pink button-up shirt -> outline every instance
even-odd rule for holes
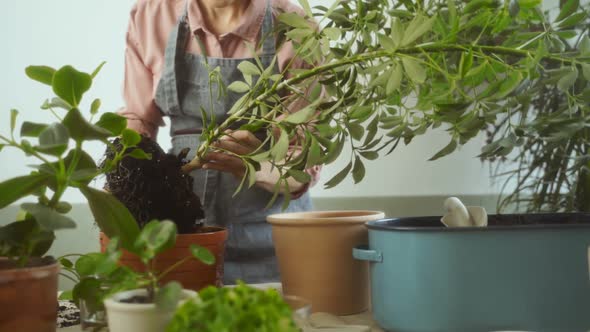
[[[157,86],[163,71],[165,50],[170,33],[176,26],[179,18],[184,12],[187,0],[138,0],[132,9],[126,40],[127,44],[125,55],[125,73],[123,91],[126,107],[119,112],[128,119],[128,127],[153,138],[157,137],[158,127],[164,125],[162,113],[158,109],[154,101]],[[251,57],[247,43],[254,45],[258,43],[261,26],[266,10],[266,0],[252,0],[236,29],[218,37],[207,29],[197,0],[190,0],[188,7],[188,18],[191,31],[203,41],[208,56],[215,57],[234,58]],[[278,65],[281,72],[291,61],[290,68],[305,67],[304,61],[294,57],[294,50],[291,43],[285,43],[277,51]],[[283,12],[295,12],[303,14],[301,9],[287,0],[271,0],[274,17]],[[195,38],[191,38],[187,46],[187,52],[201,54],[200,48]],[[311,184],[315,184],[319,177],[321,167],[313,167],[307,171],[312,177]]]

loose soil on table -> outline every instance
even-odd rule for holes
[[[186,163],[185,158],[188,150],[184,151],[178,156],[164,152],[156,142],[146,137],[142,137],[138,147],[153,157],[149,160],[126,157],[110,172],[106,174],[106,182],[105,189],[109,191],[127,207],[137,221],[140,227],[155,219],[161,220],[168,219],[174,222],[177,226],[179,233],[183,234],[199,232],[199,226],[198,221],[204,218],[204,214],[199,197],[193,191],[193,178],[181,170],[181,166]],[[114,149],[108,148],[105,154],[105,160],[112,159],[115,153]],[[118,138],[112,144],[118,151],[122,148]],[[136,148],[130,148],[130,152]]]

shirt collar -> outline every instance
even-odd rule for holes
[[[232,31],[224,35],[232,34],[253,43],[257,41],[266,11],[266,0],[251,0],[249,5],[244,14],[239,25]],[[189,1],[188,14],[189,25],[194,34],[195,33],[200,30],[210,31],[205,25],[203,15],[201,11],[197,0]]]

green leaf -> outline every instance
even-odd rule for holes
[[[361,159],[357,156],[356,155],[355,160],[354,167],[352,171],[353,179],[355,184],[360,183],[358,182],[362,181],[365,176],[365,168],[363,163]]]
[[[214,264],[216,260],[214,255],[213,255],[211,251],[204,247],[195,244],[191,244],[189,248],[193,257],[194,257],[202,262],[207,265],[212,265]]]
[[[111,194],[88,187],[83,187],[79,189],[87,199],[95,220],[102,231],[110,238],[118,237],[121,242],[121,246],[127,250],[135,253],[134,243],[139,234],[139,228],[134,218],[125,206]]]
[[[321,148],[319,144],[317,139],[313,136],[312,135],[311,142],[307,155],[307,159],[306,168],[310,168],[313,166],[321,164]]]
[[[42,257],[47,253],[55,239],[55,233],[41,230],[37,222],[32,217],[28,219],[11,223],[3,227],[0,227],[0,256],[16,256],[27,255],[35,257]]]
[[[378,34],[378,36],[379,42],[384,49],[388,51],[394,51],[396,48],[397,47],[395,43],[392,38],[389,37],[382,34]]]
[[[69,136],[67,128],[63,124],[59,123],[55,123],[48,126],[40,133],[39,138],[39,150],[44,151],[52,151],[56,153],[53,155],[60,156],[67,149],[67,145],[69,140]]]
[[[250,90],[250,86],[244,82],[240,81],[234,81],[228,86],[228,90],[241,94],[241,93],[245,93]]]
[[[12,109],[11,111],[10,122],[10,127],[11,133],[13,133],[16,127],[16,120],[19,113],[16,109]]]
[[[101,100],[97,98],[92,102],[90,112],[92,115],[97,114],[101,105]]]
[[[419,62],[411,58],[404,57],[402,60],[403,65],[408,77],[414,81],[418,83],[424,83],[427,77],[426,70],[421,66]]]
[[[298,182],[301,183],[309,183],[311,180],[311,176],[306,172],[294,169],[289,169],[287,173],[287,174]]]
[[[579,48],[581,55],[585,56],[589,56],[590,54],[590,37],[589,39],[588,35],[584,35],[584,36],[581,40],[579,46]]]
[[[352,168],[352,162],[350,162],[346,167],[339,172],[333,177],[328,181],[324,184],[324,189],[329,189],[334,187],[343,181],[350,172]]]
[[[339,140],[332,142],[332,144],[328,150],[324,161],[325,164],[330,164],[336,160],[340,155],[342,152],[344,145],[345,142],[343,138],[339,139]]]
[[[81,142],[85,140],[104,140],[112,135],[110,131],[106,129],[93,125],[86,120],[78,109],[74,108],[75,109],[70,110],[66,116],[61,123],[68,129],[71,138],[77,142]]]
[[[1,209],[11,204],[17,200],[30,194],[46,184],[49,178],[47,174],[40,173],[36,174],[13,178],[0,183],[0,209]]]
[[[107,112],[102,114],[99,120],[95,125],[106,130],[110,131],[112,135],[116,136],[120,135],[127,126],[127,120],[126,118],[115,113]]]
[[[322,31],[325,36],[331,40],[336,41],[340,39],[342,33],[340,29],[333,27],[327,27],[329,28],[324,28]]]
[[[360,141],[364,135],[364,127],[358,123],[352,122],[348,124],[348,129],[351,135],[351,137],[355,140]]]
[[[178,304],[181,297],[182,291],[182,286],[178,281],[173,281],[168,283],[156,292],[154,302],[155,300],[156,307],[162,310],[174,310]]]
[[[177,231],[176,225],[172,221],[168,220],[159,221],[157,220],[153,220],[144,226],[135,242],[135,246],[140,254],[141,259],[146,264],[158,254],[164,252],[164,251],[173,247],[176,241]]]
[[[238,69],[245,75],[253,75],[251,76],[257,75],[261,75],[261,71],[260,70],[256,65],[251,62],[247,61],[243,61],[238,64]]]
[[[40,133],[49,125],[45,124],[35,123],[26,121],[22,123],[21,127],[20,136],[23,137],[39,137]]]
[[[432,29],[432,26],[435,20],[435,16],[428,18],[420,14],[412,20],[406,29],[403,38],[401,42],[401,46],[407,46]]]
[[[101,62],[97,68],[95,69],[91,75],[92,79],[94,79],[98,74],[106,63],[106,61],[102,61],[104,62]]]
[[[586,63],[581,63],[583,75],[586,80],[590,80],[590,64]]]
[[[366,159],[370,160],[374,160],[378,159],[379,155],[378,152],[374,151],[362,151],[361,150],[360,155]]]
[[[395,64],[394,64],[390,70],[389,73],[389,78],[387,82],[386,89],[386,95],[390,95],[396,91],[400,88],[403,75],[402,70],[399,65]]]
[[[401,21],[396,17],[395,16],[392,20],[391,32],[390,36],[392,40],[394,43],[395,47],[398,47],[401,43],[404,37],[404,30]]]
[[[289,115],[282,121],[284,121],[288,123],[297,124],[305,123],[312,119],[316,112],[315,105],[309,105],[304,108]]]
[[[285,24],[295,28],[310,28],[310,26],[309,22],[298,14],[289,12],[290,13],[284,13],[279,15],[278,17],[279,21],[280,21]]]
[[[313,17],[313,13],[310,6],[308,1],[306,0],[298,0],[299,3],[304,10],[307,17]]]
[[[131,129],[127,128],[124,128],[121,135],[122,143],[123,145],[127,147],[131,147],[135,146],[141,142],[141,135],[135,131]]]
[[[22,203],[21,208],[31,214],[39,224],[42,229],[48,231],[52,231],[61,229],[76,228],[76,223],[72,219],[66,216],[61,214],[54,210],[44,205],[39,204],[27,203]]]
[[[58,300],[63,301],[73,301],[73,291],[71,290],[68,290],[61,292],[58,298]]]
[[[68,259],[63,257],[59,259],[60,264],[64,267],[70,269],[68,268],[73,268],[74,264]]]
[[[134,150],[127,154],[125,155],[136,159],[145,160],[150,160],[152,157],[152,155],[145,152],[141,149],[139,148],[135,148]]]
[[[55,69],[47,66],[28,66],[25,70],[26,75],[33,80],[37,81],[50,86],[52,85],[53,78],[55,73]]]
[[[510,74],[504,79],[499,87],[498,91],[494,94],[492,98],[499,99],[504,98],[514,91],[519,85],[522,81],[523,77],[521,72],[515,71]]]
[[[578,77],[578,72],[576,68],[572,66],[571,71],[570,71],[558,80],[557,86],[561,91],[565,92],[574,85]]]
[[[279,138],[276,142],[275,144],[270,151],[271,156],[272,156],[274,161],[278,162],[284,160],[287,154],[289,146],[289,138],[288,134],[286,130],[282,129]]]
[[[429,159],[429,161],[432,161],[438,159],[447,155],[453,152],[454,152],[457,147],[457,142],[453,139],[452,139],[449,144],[442,149]]]
[[[568,17],[572,14],[578,9],[579,5],[579,0],[568,0],[562,7],[560,12],[558,16],[555,21],[558,22]]]
[[[257,171],[255,165],[254,165],[251,163],[246,163],[247,168],[248,170],[246,175],[245,176],[247,175],[249,181],[248,185],[250,189],[252,187],[256,184],[257,180],[256,173]]]
[[[46,100],[42,106],[41,105],[41,109],[45,110],[55,108],[61,108],[69,111],[70,110],[72,109],[72,106],[68,103],[62,99],[56,97],[51,100]]]
[[[56,72],[53,77],[52,87],[55,94],[76,108],[80,104],[83,94],[90,89],[92,82],[92,78],[89,74],[77,71],[77,70],[70,66],[64,66]]]
[[[558,26],[559,29],[563,29],[570,28],[575,26],[584,20],[587,16],[588,15],[584,12],[580,12],[572,15],[568,17],[559,23]],[[574,38],[577,34],[572,37],[569,38]],[[575,30],[574,33],[576,33]]]

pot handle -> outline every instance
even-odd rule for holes
[[[383,258],[381,252],[374,250],[370,250],[367,245],[361,245],[354,248],[353,249],[353,257],[358,260],[362,260],[372,262],[382,262]]]

